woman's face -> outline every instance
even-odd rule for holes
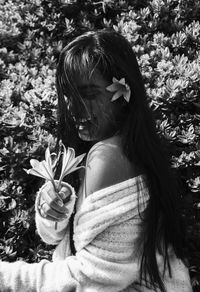
[[[76,122],[77,127],[79,136],[82,140],[87,141],[99,141],[103,139],[107,138],[115,134],[116,130],[116,126],[115,119],[116,115],[119,110],[117,105],[115,102],[111,102],[111,100],[113,93],[109,92],[106,88],[111,82],[106,81],[103,77],[98,71],[94,71],[90,79],[79,79],[77,82],[77,86],[85,105],[83,108],[79,109],[78,119]]]

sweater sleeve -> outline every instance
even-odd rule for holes
[[[72,276],[67,261],[60,261],[53,263],[43,260],[39,263],[30,264],[20,261],[14,263],[0,262],[0,291],[3,292],[50,292],[73,291],[79,291],[79,284],[77,280]]]
[[[99,291],[106,292],[129,291],[134,291],[137,289],[127,290],[123,290],[138,282],[139,278],[140,263],[133,245],[130,246],[130,240],[135,236],[133,232],[127,232],[127,228],[134,227],[130,221],[121,227],[125,231],[119,230],[120,225],[113,226],[105,233],[96,238],[89,244],[80,250],[73,256],[69,256],[64,259],[57,260],[53,262],[43,260],[38,263],[30,264],[20,261],[14,263],[0,262],[0,292],[7,292],[68,292],[72,291],[81,292],[88,292]],[[181,266],[177,268],[170,279],[168,285],[171,289],[166,291],[177,291],[191,292],[186,268],[180,263]],[[138,291],[147,291],[145,287],[140,286]],[[126,236],[126,241],[121,239]],[[175,267],[174,262],[171,267]]]
[[[44,185],[38,193],[36,197],[35,206],[35,211],[36,213],[35,218],[37,231],[43,241],[48,244],[55,245],[56,245],[62,240],[66,233],[69,220],[73,212],[76,198],[75,192],[72,186],[68,184],[67,184],[71,189],[72,190],[72,194],[68,203],[65,204],[65,205],[69,211],[68,216],[68,217],[60,222],[57,223],[57,229],[55,226],[55,222],[49,220],[41,216],[38,208],[40,200],[41,191],[42,189],[45,185]]]
[[[45,260],[43,260],[39,263],[30,264],[20,261],[14,263],[0,262],[0,292],[68,292],[72,291],[81,292],[88,292],[99,291],[106,292],[129,291],[154,291],[148,289],[144,286],[134,286],[134,282],[138,282],[139,276],[139,265],[136,260],[131,262],[123,261],[109,261],[91,253],[84,249],[83,249],[74,256],[70,256],[63,260],[52,262]],[[178,267],[174,269],[175,265],[172,263],[172,278],[168,277],[169,283],[165,281],[167,291],[175,291],[192,292],[188,271],[182,262],[178,261]],[[131,290],[122,290],[132,286]]]
[[[53,262],[43,260],[38,263],[30,264],[20,261],[14,263],[0,262],[0,292],[68,292],[72,291],[81,292],[93,292],[99,291],[106,292],[129,291],[134,291],[137,289],[127,290],[123,290],[139,281],[140,262],[137,249],[137,240],[141,225],[141,217],[133,214],[138,211],[137,196],[131,206],[129,199],[132,201],[133,190],[135,186],[128,191],[127,197],[124,190],[113,193],[109,196],[109,200],[101,201],[100,198],[105,196],[105,191],[110,190],[112,188],[97,193],[88,197],[87,201],[91,200],[90,211],[85,203],[85,209],[80,210],[76,220],[75,231],[76,236],[74,237],[77,251],[76,255],[68,256],[62,259],[58,259]],[[177,279],[177,272],[174,273],[170,282],[170,289],[166,291],[174,291],[191,292],[186,275],[187,269],[177,267],[180,272]],[[85,241],[84,237],[87,233],[89,228],[93,230],[89,241]],[[177,289],[173,289],[173,280],[175,280]],[[98,224],[98,216],[104,219]],[[179,278],[184,279],[184,283],[179,283]],[[122,198],[115,203],[115,197]],[[96,214],[95,205],[100,208]],[[140,287],[142,291],[147,291],[144,287]],[[107,213],[106,222],[109,226],[105,225],[105,217]],[[104,202],[106,208],[101,209]],[[119,185],[121,190],[124,183]],[[112,206],[107,206],[110,202]],[[93,201],[95,196],[95,202]]]
[[[136,261],[129,260],[127,261],[124,257],[124,253],[115,253],[116,244],[119,245],[118,236],[120,232],[108,232],[108,238],[103,237],[91,242],[91,244],[87,245],[82,248],[74,255],[67,256],[66,258],[56,260],[52,262],[45,260],[31,264],[20,261],[14,263],[0,262],[0,292],[56,292],[67,291],[86,292],[100,291],[109,292],[115,292],[120,291],[131,284],[138,276],[138,265]],[[101,249],[102,243],[98,249],[95,245],[101,242],[100,241],[104,243]],[[111,239],[114,245],[107,244],[111,240],[110,236],[115,237]],[[118,230],[118,226],[116,226],[115,230]],[[123,250],[127,248],[124,245]],[[47,222],[44,223],[46,227]]]
[[[90,292],[95,291],[114,292],[119,291],[130,284],[133,280],[134,270],[138,269],[136,263],[130,264],[126,263],[110,262],[109,265],[106,261],[88,253],[85,249],[83,251],[76,254],[76,256],[70,256],[63,260],[52,262],[45,260],[43,260],[39,263],[30,264],[20,261],[14,263],[0,262],[0,274],[1,292],[60,292],[77,291],[75,292],[85,291]]]

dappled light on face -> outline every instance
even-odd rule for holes
[[[98,71],[94,71],[90,79],[81,78],[77,79],[77,88],[82,102],[82,106],[76,109],[75,121],[78,132],[80,138],[86,141],[98,141],[114,134],[116,130],[115,117],[116,106],[111,102],[112,97],[112,93],[106,89],[109,83]]]

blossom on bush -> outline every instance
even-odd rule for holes
[[[200,108],[199,104],[200,88],[200,65],[199,44],[200,26],[199,19],[200,1],[175,1],[171,0],[135,1],[61,1],[42,0],[26,1],[2,0],[0,4],[0,16],[1,20],[0,37],[1,42],[0,57],[0,131],[1,135],[0,148],[0,169],[1,179],[0,194],[3,198],[0,205],[4,209],[12,199],[16,201],[15,208],[5,212],[1,211],[0,230],[1,239],[0,246],[0,255],[1,259],[9,260],[13,257],[23,258],[29,261],[38,261],[43,253],[47,258],[47,250],[35,235],[34,228],[30,223],[34,221],[33,206],[35,197],[39,184],[34,176],[25,176],[22,168],[28,168],[30,156],[39,161],[43,156],[47,146],[54,148],[56,143],[56,131],[57,127],[56,116],[57,99],[55,85],[55,74],[56,62],[60,52],[65,44],[65,40],[70,40],[76,33],[89,28],[110,27],[122,33],[131,43],[133,49],[136,53],[144,80],[149,104],[153,110],[157,121],[159,134],[169,141],[172,165],[176,170],[187,187],[182,197],[188,198],[198,206],[199,197],[200,135],[199,127],[200,121]],[[183,213],[187,222],[187,237],[190,242],[188,247],[190,270],[194,291],[199,291],[200,281],[200,256],[197,244],[200,240],[199,235],[199,220],[194,223],[194,207],[187,203],[187,214]],[[37,252],[40,245],[44,252]]]

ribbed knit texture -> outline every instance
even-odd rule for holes
[[[100,291],[104,292],[131,291],[140,291],[147,292],[152,291],[143,286],[138,285],[139,277],[140,259],[138,251],[137,240],[141,229],[140,225],[141,221],[138,210],[142,213],[148,203],[148,190],[146,185],[144,176],[139,176],[136,178],[131,179],[96,192],[87,197],[82,204],[74,219],[74,241],[77,252],[75,256],[70,255],[69,240],[69,228],[66,227],[68,220],[58,224],[58,229],[55,231],[55,224],[43,219],[37,212],[36,222],[39,233],[43,232],[42,236],[43,240],[59,243],[55,250],[52,263],[45,260],[37,264],[29,264],[21,262],[8,264],[9,263],[0,263],[0,275],[1,291],[22,291],[59,292],[64,291],[91,292]],[[164,281],[166,285],[167,292],[192,292],[187,268],[171,253],[170,260],[172,268],[172,279],[166,274]],[[161,273],[163,266],[163,258],[158,256],[158,263]]]

